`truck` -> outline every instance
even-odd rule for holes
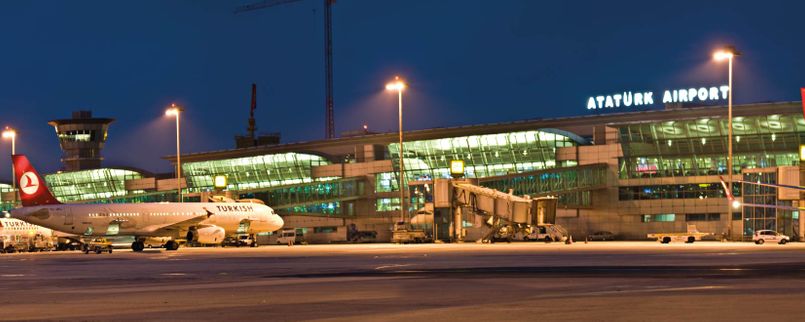
[[[97,237],[85,241],[82,245],[82,251],[86,254],[93,252],[97,254],[101,254],[103,252],[107,252],[111,254],[113,250],[112,242],[102,237]]]
[[[522,236],[523,241],[539,240],[543,240],[547,243],[554,241],[565,241],[568,235],[567,231],[562,227],[558,225],[548,224],[540,224],[542,225],[531,226],[525,229],[523,238]]]
[[[709,236],[714,236],[714,233],[706,233],[698,231],[695,225],[687,225],[687,231],[678,233],[651,233],[647,234],[647,238],[656,240],[664,244],[667,244],[673,241],[679,241],[687,243],[693,243],[698,240],[700,240],[704,237]]]
[[[392,232],[392,237],[391,242],[400,244],[429,242],[429,239],[424,230],[415,229],[410,225],[403,221],[401,221],[396,223]]]

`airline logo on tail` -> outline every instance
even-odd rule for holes
[[[12,160],[14,165],[16,176],[16,181],[19,183],[20,197],[23,207],[34,206],[60,204],[60,202],[54,197],[46,186],[44,181],[31,164],[25,155],[13,155]]]
[[[39,187],[39,181],[36,175],[29,171],[22,174],[19,184],[21,191],[25,194],[30,195],[34,194],[38,191]]]

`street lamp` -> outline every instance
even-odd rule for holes
[[[15,147],[16,135],[16,131],[10,127],[6,126],[2,133],[2,139],[10,139],[12,144],[11,154],[13,155],[16,154]],[[13,161],[12,164],[12,191],[14,195],[14,206],[16,206],[17,199],[16,184],[16,176]]]
[[[397,76],[395,76],[395,80],[387,84],[386,85],[386,90],[391,91],[397,91],[398,97],[398,108],[399,142],[399,160],[400,174],[399,179],[400,201],[400,221],[405,222],[405,200],[403,182],[404,184],[404,172],[403,149],[403,138],[402,115],[402,92],[408,86]]]
[[[180,107],[172,103],[170,107],[166,110],[165,115],[168,116],[175,116],[176,122],[176,148],[177,152],[176,168],[177,184],[178,200],[180,203],[184,201],[183,200],[181,182],[181,173],[180,150],[180,115],[184,110]]]
[[[728,185],[729,193],[732,193],[733,181],[733,151],[732,147],[733,135],[733,119],[732,106],[733,80],[733,58],[741,54],[732,46],[728,46],[716,52],[713,55],[714,60],[719,61],[728,60],[728,131],[728,154],[727,158],[728,178]],[[728,210],[727,215],[729,222],[730,235],[733,233],[733,227],[732,208],[728,201],[727,210]]]

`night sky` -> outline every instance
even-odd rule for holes
[[[336,132],[357,129],[365,122],[373,132],[396,131],[396,97],[382,89],[396,74],[408,80],[411,89],[405,93],[405,129],[415,129],[595,113],[586,109],[587,97],[627,90],[654,90],[726,84],[727,64],[712,62],[711,53],[722,45],[733,44],[744,53],[735,64],[735,102],[799,101],[799,87],[805,87],[805,4],[800,1],[593,1],[585,2],[429,0],[386,1],[372,0],[338,0],[333,9]],[[187,109],[183,119],[183,153],[234,148],[233,136],[246,131],[251,82],[258,83],[257,124],[260,132],[282,132],[284,143],[324,138],[323,39],[322,0],[308,0],[236,15],[234,8],[252,1],[0,1],[0,125],[18,128],[18,152],[28,154],[43,173],[58,170],[60,150],[49,120],[69,117],[73,110],[90,109],[96,116],[115,118],[104,153],[107,166],[131,166],[158,172],[170,172],[170,164],[159,157],[175,153],[174,123],[163,115],[165,107],[174,101]],[[10,158],[0,158],[0,169],[10,168]],[[10,153],[10,143],[0,145],[1,153]],[[0,171],[2,181],[9,180],[10,171]]]

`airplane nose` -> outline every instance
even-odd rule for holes
[[[274,215],[274,224],[275,224],[277,228],[275,229],[279,229],[283,227],[284,225],[284,221],[280,216],[276,215]]]

